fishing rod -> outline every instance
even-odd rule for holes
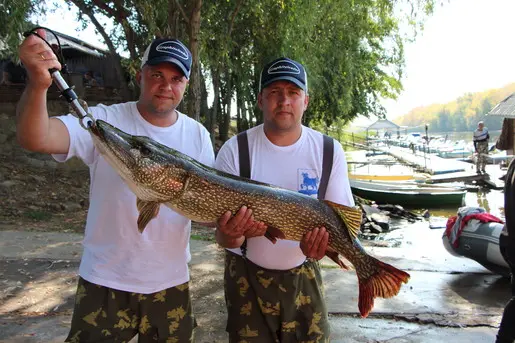
[[[77,118],[78,118],[82,127],[87,130],[95,121],[91,114],[87,110],[87,105],[84,101],[79,99],[74,90],[74,86],[70,87],[64,79],[61,73],[58,69],[52,68],[49,71],[54,82],[61,94],[71,106],[73,110],[71,114]],[[68,74],[68,72],[64,57],[62,52],[61,45],[59,38],[53,31],[45,27],[38,26],[31,30],[23,33],[23,36],[27,37],[31,35],[35,35],[44,41],[51,49],[55,54],[62,67],[63,73]],[[54,49],[51,44],[36,31],[38,29],[43,29],[52,34],[57,39],[57,49]],[[82,121],[86,118],[89,119],[87,125]]]

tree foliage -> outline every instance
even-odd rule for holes
[[[476,129],[478,121],[484,121],[486,126],[491,130],[500,130],[502,127],[502,118],[485,115],[502,100],[515,92],[515,82],[499,89],[491,89],[486,91],[474,93],[466,93],[455,100],[444,104],[434,104],[427,106],[417,108],[402,116],[395,120],[397,124],[415,128],[429,123],[432,132],[469,131]]]
[[[404,66],[404,44],[415,37],[425,19],[432,11],[434,0],[227,0],[220,1],[182,0],[156,0],[152,2],[144,0],[65,0],[67,4],[77,6],[82,25],[94,25],[106,42],[113,55],[125,50],[131,57],[124,63],[133,76],[138,69],[140,59],[147,44],[154,37],[171,36],[181,39],[191,48],[194,62],[186,104],[188,114],[201,120],[214,133],[216,126],[222,141],[228,138],[231,118],[236,118],[238,131],[262,122],[261,114],[256,105],[260,70],[264,64],[280,56],[287,56],[304,64],[308,73],[310,104],[304,118],[305,124],[316,122],[328,126],[334,123],[345,124],[359,114],[367,116],[385,114],[379,99],[396,97],[402,88],[401,79]],[[114,29],[107,33],[98,20],[99,16],[113,22]],[[35,0],[23,0],[26,6],[36,4]],[[213,102],[207,103],[208,91]],[[13,26],[9,32],[18,32]]]
[[[45,6],[38,1],[24,0],[3,0],[0,4],[0,26],[0,58],[5,58],[13,56],[16,56],[16,50],[23,38],[21,34],[31,28],[32,25],[30,24],[29,19],[32,14],[45,12]]]

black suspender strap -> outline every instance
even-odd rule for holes
[[[245,177],[250,179],[251,174],[250,165],[250,160],[248,140],[247,132],[243,131],[237,135],[238,150],[239,158],[239,169],[241,177]],[[246,258],[247,239],[245,239],[240,248],[242,253],[242,257]]]
[[[237,137],[239,156],[239,168],[241,177],[245,177],[250,179],[250,162],[249,149],[247,132],[245,131],[240,133]]]
[[[318,195],[318,199],[323,200],[325,197],[331,172],[332,171],[334,150],[334,143],[333,138],[323,134],[323,150],[322,173],[319,185]],[[245,131],[237,135],[239,159],[239,168],[241,177],[245,177],[250,179],[251,174],[249,149],[247,133]],[[246,257],[247,240],[245,240],[241,247],[243,257]]]
[[[318,195],[318,199],[322,200],[326,198],[325,197],[330,176],[332,169],[333,164],[334,146],[333,138],[323,134],[323,153],[322,170],[322,174],[321,179],[319,184]]]

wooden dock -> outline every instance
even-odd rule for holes
[[[410,149],[394,146],[378,148],[375,150],[379,150],[392,156],[398,160],[423,172],[433,175],[445,174],[463,172],[473,169],[473,165],[467,162],[450,159],[445,159],[435,155],[418,151],[414,153]]]
[[[431,183],[443,183],[462,182],[466,182],[483,181],[489,178],[488,175],[479,174],[470,172],[458,172],[454,173],[436,175],[432,175],[428,182]]]
[[[474,164],[468,162],[452,159],[448,159],[442,158],[436,155],[417,151],[415,153],[410,149],[395,146],[385,147],[380,149],[400,161],[421,171],[430,175],[427,183],[446,183],[461,182],[484,186],[493,189],[502,189],[504,186],[504,182],[498,179],[499,173],[494,165],[487,166],[487,170],[488,174],[485,175],[476,173],[476,169]],[[493,175],[491,178],[489,175]]]

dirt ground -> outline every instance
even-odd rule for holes
[[[65,168],[47,156],[26,152],[15,144],[13,134],[4,139],[3,146],[0,152],[0,230],[40,232],[83,233],[88,206],[89,178],[89,170],[79,161],[68,162]],[[72,312],[79,259],[71,260],[30,259],[8,260],[0,260],[0,305],[16,297],[21,289],[28,290],[29,294],[25,296],[46,294],[46,299],[38,305],[31,302],[30,306],[21,304],[16,310],[9,313],[0,313],[0,330],[7,325],[24,325],[29,321],[42,317],[62,316],[62,327],[69,326],[69,316]],[[213,244],[216,260],[215,266],[192,266],[192,291],[196,316],[200,328],[196,334],[199,342],[225,341],[224,334],[225,302],[223,296],[222,264],[223,260],[222,250]],[[192,231],[192,240],[213,241],[213,230],[193,224]],[[48,303],[60,303],[52,308],[48,308]],[[213,273],[213,268],[218,269],[217,273]]]
[[[42,259],[0,259],[0,333],[0,342],[10,342],[22,335],[32,335],[26,328],[31,325],[34,329],[33,335],[41,338],[41,325],[46,322],[57,323],[58,328],[46,328],[48,334],[53,334],[49,342],[58,337],[64,338],[69,327],[73,308],[79,262],[78,259],[68,260]],[[196,332],[196,342],[225,342],[225,302],[223,296],[223,273],[222,254],[213,247],[209,247],[214,250],[213,256],[218,258],[210,264],[198,264],[191,266],[191,282],[194,311],[198,324]],[[32,339],[26,342],[34,342]]]

